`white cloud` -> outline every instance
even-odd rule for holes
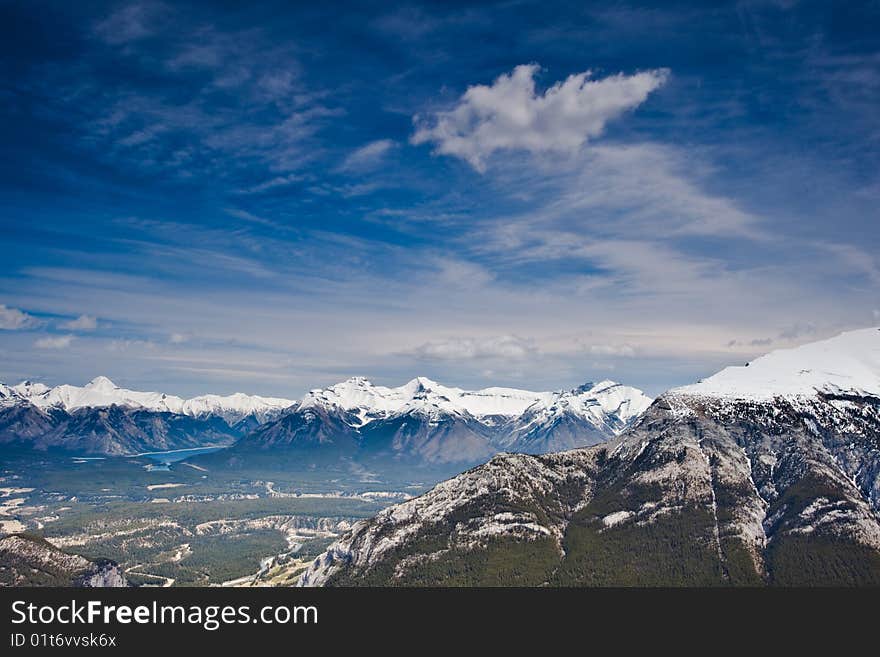
[[[61,323],[59,326],[65,329],[72,330],[87,331],[94,330],[98,327],[98,323],[95,317],[87,315],[81,315],[75,319]]]
[[[285,187],[297,183],[305,181],[307,177],[300,174],[290,174],[282,176],[277,176],[252,186],[236,190],[236,193],[244,195],[251,194],[258,194],[280,187]]]
[[[107,350],[113,352],[123,352],[149,350],[153,350],[156,348],[156,344],[150,340],[134,339],[118,339],[110,342],[107,346]]]
[[[347,171],[359,171],[368,169],[378,165],[391,149],[395,147],[395,141],[388,139],[383,139],[371,142],[355,150],[347,156],[340,167],[340,170]]]
[[[70,346],[74,338],[72,335],[67,335],[63,336],[42,338],[35,341],[34,346],[40,349],[65,349]]]
[[[181,344],[185,343],[189,340],[189,336],[185,334],[179,333],[172,333],[169,337],[169,341],[173,344]]]
[[[634,357],[636,354],[636,350],[632,345],[626,344],[614,345],[616,344],[601,344],[589,346],[588,350],[591,355],[596,356],[621,357]]]
[[[165,11],[165,7],[159,3],[144,2],[129,4],[118,9],[94,27],[95,34],[111,45],[121,45],[149,37],[154,33],[155,29],[153,23],[157,15]]]
[[[435,143],[435,152],[462,158],[479,171],[485,171],[487,159],[498,150],[523,150],[533,153],[551,152],[575,153],[589,140],[602,134],[608,121],[643,103],[648,95],[664,83],[669,73],[664,68],[629,75],[619,74],[594,80],[590,71],[571,75],[563,82],[558,82],[541,94],[536,93],[534,76],[540,70],[537,64],[518,65],[511,73],[499,76],[492,85],[474,85],[467,90],[455,108],[437,113],[430,119],[415,117],[416,131],[411,138],[412,144]]]
[[[446,360],[462,360],[492,358],[522,358],[537,351],[531,341],[510,335],[482,338],[454,338],[426,343],[413,350],[416,356],[427,359]]]
[[[874,254],[859,247],[851,244],[830,243],[826,243],[821,246],[834,255],[846,266],[853,271],[858,272],[874,285],[880,285],[880,264]]]
[[[280,223],[255,214],[246,210],[235,208],[227,208],[223,210],[228,215],[245,222],[253,224],[257,224],[269,227],[281,231],[288,229],[290,227]]]
[[[40,321],[27,313],[17,309],[0,304],[0,330],[15,330],[31,328],[39,325]]]
[[[486,285],[493,279],[492,274],[484,267],[475,263],[453,258],[435,258],[427,262],[436,267],[435,280],[442,285],[457,289],[472,290]]]

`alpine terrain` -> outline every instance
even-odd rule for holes
[[[573,390],[560,392],[537,392],[497,387],[474,391],[447,387],[420,376],[397,388],[377,387],[364,378],[353,378],[325,389],[314,390],[275,420],[262,425],[238,442],[231,454],[259,450],[295,449],[317,454],[433,464],[478,463],[500,451],[541,453],[595,444],[616,436],[634,421],[652,402],[639,390],[610,381],[587,384]]]
[[[106,377],[98,377],[83,387],[63,385],[52,388],[29,382],[10,387],[0,384],[0,442],[39,450],[58,449],[85,454],[124,455],[153,450],[168,450],[237,443],[227,454],[213,456],[214,462],[268,454],[309,458],[362,458],[433,464],[476,464],[500,451],[540,453],[594,444],[618,435],[650,405],[651,400],[639,390],[609,381],[587,384],[566,392],[536,392],[498,387],[472,391],[443,386],[421,376],[397,388],[379,387],[358,376],[324,389],[314,389],[301,400],[250,396],[239,393],[227,396],[207,395],[190,399],[154,392],[138,392],[118,387]]]
[[[360,522],[312,563],[300,580],[300,585],[880,585],[880,329],[870,328],[788,350],[775,351],[742,367],[730,367],[703,381],[665,393],[618,439],[588,448],[541,456],[505,454],[440,484],[422,496],[384,510],[370,520]]]
[[[153,392],[138,392],[118,387],[108,378],[99,376],[83,387],[64,385],[51,388],[39,383],[24,382],[15,386],[0,385],[0,442],[40,450],[59,449],[88,454],[122,455],[152,450],[169,450],[230,443],[255,427],[274,418],[294,402],[290,400],[250,396],[239,393],[227,396],[207,395],[189,399]]]

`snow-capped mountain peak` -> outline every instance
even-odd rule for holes
[[[470,391],[446,386],[425,377],[417,377],[396,388],[379,387],[362,377],[354,377],[329,387],[310,391],[299,407],[303,409],[318,405],[331,409],[337,408],[358,418],[359,426],[396,416],[415,415],[434,420],[443,415],[477,420],[488,426],[503,427],[513,435],[518,429],[505,426],[527,416],[529,426],[553,421],[554,416],[567,414],[595,429],[615,434],[647,408],[652,401],[639,390],[607,380],[583,385],[571,391],[543,392],[497,387]]]
[[[25,381],[14,388],[0,387],[0,407],[29,404],[44,412],[32,422],[61,422],[65,416],[54,411],[75,415],[114,406],[137,416],[141,410],[207,420],[220,417],[239,436],[255,432],[258,425],[270,426],[264,434],[282,438],[291,433],[291,442],[301,442],[303,435],[314,432],[325,442],[341,436],[368,436],[372,444],[388,444],[424,450],[430,459],[460,459],[484,457],[501,448],[510,451],[543,452],[600,442],[616,435],[652,401],[638,390],[609,381],[581,386],[571,391],[541,392],[499,387],[471,390],[446,386],[425,377],[417,377],[395,388],[376,385],[364,377],[353,377],[328,387],[312,390],[301,400],[252,396],[239,393],[223,396],[210,394],[187,399],[159,392],[143,392],[122,388],[105,376],[97,376],[84,386],[62,385],[51,388]]]
[[[88,383],[84,387],[91,390],[96,390],[104,392],[109,392],[118,389],[115,383],[106,376],[97,376]]]
[[[15,389],[0,383],[0,407],[1,407],[17,404],[21,399],[21,397]]]
[[[403,389],[409,391],[413,394],[420,392],[439,391],[442,393],[446,388],[440,384],[426,377],[419,376],[411,380],[402,386]]]
[[[601,422],[606,415],[616,415],[623,425],[646,410],[653,400],[647,396],[640,390],[608,380],[597,383],[589,382],[572,390],[552,393],[547,397],[538,400],[526,410],[532,413],[543,412],[547,414],[555,414],[568,412],[590,417]]]
[[[23,397],[28,397],[42,394],[49,391],[50,388],[44,384],[32,382],[33,381],[26,380],[10,388]]]
[[[228,396],[208,395],[187,399],[159,392],[144,392],[125,389],[118,386],[106,376],[98,376],[82,387],[64,384],[51,388],[43,384],[25,381],[9,389],[21,400],[27,401],[41,409],[58,408],[71,412],[85,408],[100,408],[116,406],[185,415],[193,417],[216,416],[222,417],[231,424],[251,415],[261,422],[271,418],[293,404],[293,400],[277,398],[268,398],[237,393]]]
[[[718,398],[758,401],[767,401],[779,397],[786,398],[811,397],[820,392],[880,396],[880,328],[870,328],[842,333],[832,338],[792,348],[773,351],[743,366],[727,367],[716,374],[695,384],[673,389],[670,393]]]
[[[347,412],[352,412],[360,416],[362,422],[368,421],[366,415],[374,413],[386,413],[399,406],[402,401],[398,400],[394,390],[379,386],[375,386],[365,377],[357,376],[346,380],[323,389],[319,388],[311,390],[300,403],[299,407],[305,409],[313,406],[336,407]]]

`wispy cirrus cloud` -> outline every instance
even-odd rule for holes
[[[609,121],[642,104],[652,92],[664,84],[668,76],[668,70],[659,69],[627,75],[621,74],[594,80],[590,71],[571,75],[563,81],[556,83],[542,93],[537,93],[535,78],[540,68],[537,64],[518,65],[511,73],[501,75],[490,85],[470,86],[453,109],[436,113],[429,117],[416,116],[415,121],[417,128],[411,139],[413,144],[433,143],[437,153],[459,157],[481,172],[486,170],[488,159],[497,151],[522,150],[534,153],[553,152],[567,154],[575,153],[589,140],[601,135]]]
[[[424,343],[414,349],[412,353],[419,358],[428,359],[461,361],[475,359],[519,359],[537,352],[537,348],[532,341],[512,335],[495,336],[474,338],[452,338]]]
[[[76,61],[77,75],[70,76],[63,66],[51,65],[42,70],[41,91],[53,100],[43,111],[70,125],[79,147],[90,151],[103,160],[134,171],[175,177],[180,180],[204,182],[204,176],[218,176],[235,181],[235,188],[260,192],[262,184],[286,178],[317,158],[322,150],[315,136],[334,118],[344,114],[344,110],[333,103],[327,91],[312,87],[302,78],[297,45],[272,38],[270,28],[224,25],[193,7],[152,2],[134,2],[120,6],[94,21]],[[108,48],[115,54],[115,66],[126,73],[117,79],[105,75]],[[129,84],[130,79],[152,79],[150,84]]]
[[[632,357],[636,356],[636,348],[628,344],[592,344],[587,347],[588,352],[593,356],[608,357]]]
[[[245,186],[239,189],[235,190],[235,193],[243,195],[255,195],[301,183],[309,179],[307,175],[297,173],[280,176],[275,176],[254,184]]]
[[[380,139],[366,144],[356,149],[348,155],[340,166],[340,171],[363,171],[374,167],[381,163],[385,156],[397,145],[392,139]]]
[[[94,33],[109,44],[116,45],[121,45],[140,40],[153,35],[162,16],[168,10],[164,4],[157,2],[134,2],[117,8],[108,15],[98,21],[94,27]]]

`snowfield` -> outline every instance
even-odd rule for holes
[[[844,333],[832,338],[790,349],[774,351],[751,362],[747,366],[729,367],[698,383],[674,389],[669,392],[676,394],[758,401],[767,401],[778,397],[789,398],[815,396],[817,392],[838,393],[852,393],[859,396],[880,396],[880,328],[870,328]]]
[[[3,388],[42,409],[59,407],[69,412],[83,408],[102,408],[114,405],[189,416],[193,417],[218,416],[232,423],[249,416],[254,416],[261,422],[294,404],[294,400],[253,396],[237,393],[228,396],[206,395],[188,399],[157,392],[140,392],[118,387],[108,377],[98,376],[82,387],[63,384],[53,388],[38,383],[24,382],[12,387],[0,386],[0,400],[4,399]]]

